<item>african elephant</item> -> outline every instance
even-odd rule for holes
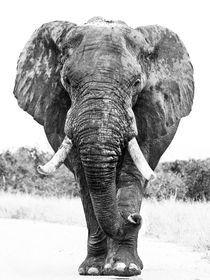
[[[194,92],[193,69],[186,49],[176,34],[160,26],[149,26],[133,29],[121,21],[107,21],[101,18],[94,18],[80,26],[65,21],[56,21],[44,24],[34,33],[21,54],[18,63],[14,93],[20,107],[31,115],[39,123],[44,126],[45,133],[56,155],[44,166],[39,166],[39,172],[46,174],[54,171],[63,162],[74,174],[79,186],[88,230],[87,257],[78,269],[81,275],[113,275],[128,276],[140,274],[143,266],[137,252],[137,240],[141,222],[140,210],[143,193],[148,181],[155,176],[153,172],[160,158],[174,137],[181,118],[189,114],[192,105]]]

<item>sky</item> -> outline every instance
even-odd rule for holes
[[[182,119],[180,125],[173,141],[161,159],[163,161],[169,161],[179,159],[204,159],[210,156],[210,127],[209,123],[210,117],[210,95],[208,83],[210,79],[210,34],[209,30],[210,24],[210,17],[209,13],[208,0],[193,1],[185,0],[146,0],[142,1],[131,0],[127,1],[119,0],[108,0],[102,1],[91,0],[81,1],[61,0],[57,1],[51,0],[42,0],[30,1],[22,0],[14,1],[8,0],[3,2],[0,7],[1,12],[0,23],[0,80],[1,84],[0,103],[0,152],[8,149],[13,150],[22,146],[33,147],[37,147],[45,151],[52,151],[47,141],[42,127],[34,121],[32,117],[18,107],[16,100],[13,95],[13,90],[16,72],[16,66],[18,57],[24,46],[30,37],[32,33],[44,23],[56,20],[63,20],[78,24],[82,24],[86,22],[91,18],[95,16],[101,16],[109,20],[120,20],[124,21],[131,27],[158,24],[166,27],[177,33],[185,45],[189,53],[194,68],[195,88],[195,96],[193,108],[191,114],[187,117]]]

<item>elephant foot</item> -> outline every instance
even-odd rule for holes
[[[141,260],[133,248],[131,248],[124,246],[119,245],[117,249],[117,250],[111,250],[108,253],[105,264],[104,269],[104,275],[125,276],[132,276],[141,274],[141,270],[143,269],[143,264]],[[116,249],[116,246],[114,246],[115,248]]]
[[[143,269],[143,264],[137,253],[137,244],[138,232],[140,228],[142,223],[142,217],[138,214],[134,213],[134,214],[128,216],[128,222],[126,230],[127,232],[126,238],[123,240],[117,240],[109,238],[107,243],[108,247],[108,251],[105,263],[104,270],[104,275],[125,276],[132,276],[141,274],[141,270]]]
[[[87,256],[85,260],[83,262],[79,267],[78,271],[80,275],[102,275],[103,273],[104,265],[106,257],[105,253],[104,255],[98,256],[97,257],[93,256]]]

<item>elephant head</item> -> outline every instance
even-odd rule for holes
[[[21,54],[18,63],[14,93],[18,101],[19,106],[33,116],[36,121],[43,125],[49,141],[54,150],[58,151],[50,162],[45,166],[40,167],[40,172],[47,173],[53,171],[64,161],[67,166],[76,173],[75,166],[79,166],[77,177],[82,173],[90,195],[95,215],[103,231],[109,236],[114,237],[124,235],[121,231],[122,220],[116,200],[116,185],[126,158],[132,157],[139,171],[135,171],[138,177],[143,180],[141,174],[148,180],[154,176],[153,171],[159,159],[170,143],[175,133],[181,118],[189,114],[192,105],[194,88],[193,79],[193,70],[186,49],[176,34],[165,28],[158,26],[149,26],[132,29],[123,22],[106,21],[100,18],[95,18],[80,26],[67,22],[57,21],[44,24],[34,33]]]

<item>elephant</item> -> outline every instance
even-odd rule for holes
[[[177,35],[165,27],[155,25],[132,28],[122,21],[111,21],[96,16],[80,26],[66,21],[55,21],[44,24],[34,32],[19,57],[14,92],[18,105],[43,126],[47,138],[55,153],[50,161],[37,169],[42,174],[47,175],[54,172],[63,162],[74,175],[78,183],[88,231],[87,256],[78,269],[80,275],[104,275],[131,276],[140,274],[144,266],[137,252],[138,235],[142,222],[140,211],[143,195],[148,182],[155,178],[154,170],[163,154],[173,139],[181,119],[190,113],[194,95],[193,68],[187,50]]]

